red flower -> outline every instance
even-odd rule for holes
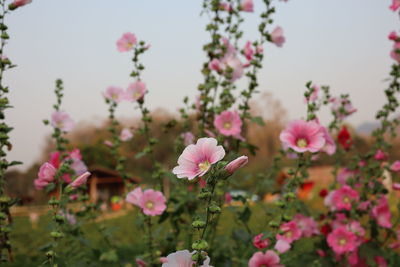
[[[341,146],[346,150],[348,150],[351,146],[353,142],[350,134],[346,126],[343,126],[339,132],[338,135],[338,141]]]

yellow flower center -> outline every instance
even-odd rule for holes
[[[225,122],[223,126],[225,129],[230,129],[232,126],[233,125],[229,122]]]
[[[126,48],[129,49],[131,49],[133,47],[133,43],[129,42],[126,43]]]
[[[340,239],[339,241],[339,245],[343,246],[344,245],[347,243],[346,239]]]
[[[302,138],[301,138],[297,140],[296,145],[301,148],[303,148],[307,146],[308,144],[306,139]]]
[[[135,98],[139,98],[141,95],[141,93],[139,92],[135,92],[134,95]]]
[[[145,206],[147,207],[145,208],[151,209],[149,210],[153,209],[154,205],[154,203],[150,201],[148,201],[149,202],[146,202]]]
[[[292,237],[292,233],[293,232],[289,231],[285,233],[285,235],[287,238],[291,238]]]
[[[350,199],[346,196],[343,198],[343,202],[346,203],[350,203]]]
[[[207,161],[205,161],[200,163],[199,162],[198,166],[201,171],[207,171],[209,169],[210,165],[211,164]]]

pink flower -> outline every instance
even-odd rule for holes
[[[127,128],[125,128],[121,131],[120,136],[120,140],[126,142],[124,141],[129,141],[133,136],[132,132]]]
[[[55,128],[57,128],[61,130],[62,131],[67,132],[71,131],[74,126],[75,125],[73,121],[70,117],[66,112],[58,111],[56,111],[52,114],[51,119],[51,125]]]
[[[38,178],[34,180],[34,184],[36,189],[38,190],[42,190],[43,189],[50,183],[54,181],[57,170],[54,167],[54,166],[47,162],[45,162],[40,168],[38,174]]]
[[[230,56],[226,56],[222,61],[223,67],[224,65],[224,70],[228,70],[228,69],[232,72],[229,72],[230,81],[233,82],[242,77],[244,72],[244,66],[243,64],[236,55],[228,55]]]
[[[375,256],[374,259],[377,265],[377,267],[387,267],[388,265],[388,264],[384,257],[380,256]]]
[[[347,168],[344,168],[340,170],[337,176],[337,180],[341,185],[345,185],[346,184],[348,179],[352,177],[354,178],[356,176],[357,172],[358,171],[354,171]]]
[[[232,5],[228,4],[230,3],[222,2],[224,3],[220,3],[220,9],[225,11],[229,12],[233,11],[233,9]]]
[[[347,252],[351,252],[355,250],[357,248],[356,244],[356,240],[357,238],[355,234],[347,229],[344,225],[334,230],[328,235],[327,240],[328,244],[333,250],[336,254],[340,255]]]
[[[241,168],[248,163],[248,157],[246,156],[241,156],[227,164],[225,167],[225,170],[231,175],[236,171]]]
[[[82,160],[82,156],[80,150],[81,149],[76,148],[72,150],[69,154],[69,158],[73,159],[77,159]]]
[[[379,149],[374,156],[375,159],[378,160],[384,160],[388,157],[387,156],[383,151]]]
[[[276,236],[277,242],[275,246],[275,250],[276,249],[281,253],[283,253],[290,249],[291,245],[291,243],[299,239],[300,239],[302,233],[297,224],[294,220],[289,222],[285,223],[280,226],[280,231],[284,233],[282,234],[277,234]]]
[[[139,202],[140,204],[140,200],[142,197],[143,193],[141,188],[139,186],[132,191],[128,193],[125,200],[130,203],[139,207],[140,207]]]
[[[388,35],[388,39],[394,41],[396,41],[398,38],[397,33],[394,31],[393,31]]]
[[[196,264],[195,263],[192,259],[193,251],[192,253],[187,250],[180,250],[182,251],[177,251],[168,255],[165,259],[164,257],[163,263],[161,267],[192,267]],[[199,267],[214,267],[208,264],[211,262],[209,257],[206,257],[206,258],[203,263],[204,264]]]
[[[257,252],[253,254],[248,263],[248,267],[285,267],[282,265],[278,263],[280,263],[280,259],[278,255],[272,250],[269,250],[265,252],[265,254],[261,252]]]
[[[395,161],[395,163],[394,161],[390,167],[390,170],[394,172],[400,172],[400,161],[398,160]]]
[[[374,217],[377,221],[378,225],[385,228],[391,228],[392,226],[390,219],[391,221],[391,214],[388,202],[386,197],[382,196],[378,201],[378,204],[374,207],[372,209],[372,217]]]
[[[231,194],[228,192],[226,192],[224,196],[225,198],[225,202],[226,204],[230,204],[231,203],[233,199]]]
[[[114,86],[109,86],[103,94],[103,96],[107,99],[116,103],[119,103],[123,101],[124,99],[124,92],[122,88]]]
[[[399,62],[400,62],[400,42],[395,42],[393,48],[393,49],[390,54],[391,58],[396,61]]]
[[[132,102],[139,101],[143,100],[144,96],[147,92],[146,84],[140,81],[136,81],[136,82],[130,84],[127,89],[125,95],[125,99]]]
[[[261,233],[257,235],[253,238],[253,243],[254,247],[258,248],[259,249],[263,249],[267,247],[268,247],[269,243],[269,241],[266,237],[266,239],[262,239],[263,235],[263,233]]]
[[[336,144],[332,137],[328,131],[324,126],[321,126],[321,130],[324,135],[325,140],[325,144],[323,148],[322,147],[322,151],[326,152],[329,155],[331,155],[335,153],[336,151]]]
[[[10,4],[9,7],[10,10],[13,10],[19,7],[21,7],[28,4],[32,2],[32,0],[14,0],[13,3]]]
[[[162,192],[151,190],[153,189],[149,189],[145,191],[144,191],[140,199],[139,200],[139,205],[142,209],[143,213],[149,216],[153,216],[160,215],[165,211],[166,207],[166,200]]]
[[[254,11],[254,7],[253,0],[242,0],[240,4],[240,10],[243,11],[248,12],[252,12]]]
[[[182,139],[183,137],[183,142],[185,146],[187,146],[194,143],[195,136],[192,134],[194,133],[192,133],[188,131],[189,132],[185,132],[181,134]]]
[[[252,47],[252,43],[249,41],[247,41],[243,50],[243,52],[247,60],[250,61],[253,59],[254,51]]]
[[[392,0],[392,3],[390,7],[389,8],[393,11],[397,11],[397,10],[400,6],[400,0]]]
[[[359,196],[358,192],[354,190],[349,186],[347,185],[343,185],[340,189],[333,191],[332,198],[332,203],[335,209],[338,210],[351,210],[352,202],[354,202],[359,200]]]
[[[400,190],[400,183],[393,183],[392,185],[392,189],[395,190]]]
[[[256,49],[256,53],[261,55],[262,53],[263,55],[264,49],[262,45],[258,45]]]
[[[191,180],[198,176],[203,176],[210,169],[211,165],[221,160],[225,155],[225,151],[223,147],[217,145],[217,140],[213,138],[200,138],[195,145],[193,144],[186,147],[178,159],[178,165],[173,169],[173,173],[179,178],[187,177],[190,181]]]
[[[278,26],[271,32],[271,41],[277,46],[281,48],[285,41],[285,38],[283,34],[283,30],[282,28]]]
[[[286,128],[280,135],[280,139],[285,147],[289,147],[296,151],[301,153],[308,151],[313,152],[317,152],[323,148],[326,142],[324,134],[321,130],[321,126],[317,123],[313,122],[308,122],[301,120],[296,120],[288,124]]]
[[[222,135],[227,136],[239,137],[241,133],[242,121],[239,115],[236,111],[224,111],[219,114],[219,115],[215,116],[214,123],[215,128],[219,131]]]
[[[296,214],[293,219],[297,224],[297,225],[300,230],[303,237],[310,237],[314,235],[318,235],[320,233],[318,229],[318,226],[316,222],[313,218],[304,216],[305,215],[300,214]]]
[[[352,105],[349,99],[347,98],[339,97],[341,98],[331,98],[330,101],[332,104],[332,112],[336,115],[339,120],[343,120],[348,116],[352,114],[357,111]]]
[[[85,184],[86,184],[88,178],[91,174],[90,172],[86,172],[84,173],[78,177],[71,183],[68,185],[75,189]]]
[[[215,70],[213,71],[219,72],[221,71],[223,66],[221,66],[222,62],[221,64],[220,60],[214,58],[211,62],[210,61],[208,66],[210,70]]]
[[[311,102],[314,102],[318,100],[318,94],[320,90],[319,86],[315,85],[312,86],[313,90],[313,91],[307,100]]]
[[[133,49],[137,42],[137,39],[135,35],[131,33],[128,32],[128,33],[123,34],[121,38],[117,41],[117,48],[119,52],[127,52]]]
[[[113,147],[113,143],[111,141],[107,140],[106,141],[105,139],[104,144],[109,147]]]

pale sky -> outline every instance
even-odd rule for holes
[[[205,56],[201,48],[209,39],[203,28],[208,19],[199,17],[202,0],[33,0],[33,3],[14,12],[6,19],[11,39],[5,53],[18,67],[6,73],[5,81],[10,87],[10,101],[15,108],[7,112],[7,122],[16,129],[11,133],[13,149],[9,154],[9,159],[24,161],[23,170],[39,158],[46,137],[52,131],[41,123],[44,118],[49,118],[55,98],[53,91],[55,78],[63,78],[66,89],[63,108],[77,121],[100,122],[107,116],[107,108],[100,93],[109,85],[126,87],[131,80],[128,74],[132,71],[130,55],[116,51],[115,41],[125,32],[130,31],[153,45],[143,59],[146,68],[143,77],[150,91],[146,98],[151,108],[164,107],[172,111],[180,107],[182,98],[187,95],[193,98],[197,93],[196,88],[201,80],[200,68]],[[303,101],[304,84],[311,79],[317,84],[330,84],[333,94],[350,93],[355,107],[360,111],[351,117],[350,122],[356,125],[366,121],[372,121],[377,108],[383,104],[384,79],[388,77],[391,61],[389,55],[391,44],[387,39],[388,32],[398,29],[399,23],[398,16],[388,9],[391,1],[387,0],[290,0],[286,3],[278,2],[274,26],[279,25],[283,28],[287,41],[282,49],[269,44],[265,48],[264,68],[260,73],[260,91],[270,91],[276,99],[281,100],[293,119],[305,113]],[[257,38],[257,14],[245,14],[247,21],[244,26],[246,34],[244,40]],[[131,105],[127,104],[117,111],[119,116],[127,118],[136,114]],[[255,9],[260,11],[261,0],[255,0]]]

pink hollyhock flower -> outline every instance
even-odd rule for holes
[[[372,209],[372,217],[374,217],[377,221],[378,225],[385,228],[391,228],[392,226],[390,219],[391,221],[391,214],[388,202],[386,197],[382,196],[378,201],[378,204],[374,207]]]
[[[254,51],[252,47],[252,43],[249,41],[247,41],[243,50],[243,52],[247,60],[250,61],[253,59]]]
[[[362,201],[364,202],[360,202],[357,208],[360,210],[365,211],[369,208],[370,204],[370,201]]]
[[[392,185],[392,189],[395,190],[400,190],[400,183],[393,183]]]
[[[240,136],[241,133],[242,121],[239,115],[236,111],[224,111],[219,114],[219,115],[215,116],[214,123],[215,128],[223,135],[226,136],[231,136],[236,137]]]
[[[388,39],[394,41],[396,41],[398,38],[397,33],[394,31],[393,31],[388,35]]]
[[[71,131],[75,124],[68,114],[65,112],[59,111],[57,111],[53,113],[51,117],[51,125],[55,128],[57,128],[61,130],[62,131],[67,132]]]
[[[313,152],[317,152],[323,148],[326,142],[324,135],[319,124],[312,121],[308,122],[301,120],[296,120],[288,124],[286,128],[280,135],[280,139],[284,146],[291,148],[297,152],[301,152],[300,153],[308,151]]]
[[[211,165],[221,160],[225,155],[225,151],[223,147],[217,145],[217,140],[213,138],[201,138],[196,142],[198,143],[187,146],[179,157],[178,160],[178,166],[175,167],[172,172],[179,178],[187,177],[190,181],[191,180],[198,176],[203,176],[210,169]]]
[[[216,59],[213,59],[211,62],[210,61],[208,66],[210,70],[215,70],[213,71],[219,72],[223,69],[222,68],[220,60]]]
[[[279,251],[281,253],[283,253],[290,249],[291,245],[291,243],[299,239],[300,239],[302,233],[297,224],[294,220],[289,222],[285,223],[280,226],[280,230],[283,232],[282,236],[281,234],[277,234],[276,236],[277,242],[275,246],[275,249]]]
[[[347,168],[344,168],[340,170],[337,176],[337,180],[341,185],[345,185],[346,184],[348,179],[356,176],[358,172],[356,171],[351,170]]]
[[[73,169],[75,173],[75,175],[80,175],[86,172],[87,171],[87,167],[83,161],[79,159],[72,159],[72,162],[70,166],[72,170]]]
[[[55,151],[50,154],[50,159],[49,163],[55,167],[57,169],[59,168],[60,164],[60,153],[59,151]]]
[[[378,160],[385,160],[387,157],[385,153],[381,150],[379,149],[374,156],[375,159]]]
[[[380,256],[375,256],[374,259],[377,265],[377,267],[387,267],[388,265],[388,264],[384,257]]]
[[[347,230],[345,226],[338,228],[334,230],[328,235],[327,240],[328,244],[333,250],[336,254],[340,255],[347,252],[351,252],[355,250],[357,248],[356,243],[357,238],[355,234],[351,231]]]
[[[32,2],[32,0],[15,0],[9,5],[9,9],[12,10],[17,9],[15,8],[21,7],[28,4]]]
[[[78,194],[73,194],[69,196],[69,198],[71,201],[75,201],[78,200]]]
[[[139,258],[136,258],[135,260],[137,265],[140,267],[147,267],[148,265],[145,261]]]
[[[318,226],[316,222],[313,218],[304,216],[305,215],[300,214],[296,214],[293,219],[296,223],[301,232],[301,233],[303,237],[310,237],[314,235],[318,235],[320,233],[318,229]]]
[[[34,181],[34,185],[37,190],[42,190],[50,183],[44,180],[39,179],[35,179]]]
[[[70,152],[69,153],[69,158],[73,159],[77,159],[82,160],[82,155],[80,149],[76,148],[74,149]]]
[[[236,171],[241,168],[248,163],[248,157],[246,156],[241,156],[227,164],[225,167],[225,170],[231,175]]]
[[[160,215],[165,211],[166,207],[166,200],[162,192],[151,190],[153,189],[149,189],[144,191],[140,199],[139,200],[139,205],[142,209],[143,213],[147,215],[152,216]]]
[[[109,86],[103,94],[103,96],[107,99],[116,103],[119,103],[123,101],[124,99],[124,91],[122,88],[114,86]]]
[[[349,116],[355,112],[357,111],[357,109],[353,107],[349,99],[345,98],[331,98],[330,101],[332,104],[332,112],[336,115],[339,120],[343,120],[348,116]]]
[[[312,88],[313,88],[313,92],[311,94],[308,99],[310,102],[314,102],[318,100],[318,94],[320,90],[319,86],[315,85],[313,85]]]
[[[142,190],[139,186],[132,191],[128,193],[125,200],[130,203],[136,206],[140,207],[139,202],[140,204],[140,199],[142,198],[143,194]]]
[[[145,83],[140,81],[136,81],[136,82],[130,84],[127,89],[125,95],[125,99],[128,101],[134,102],[137,101],[142,101],[144,97],[147,92],[146,84]]]
[[[129,141],[133,136],[132,132],[127,128],[125,128],[121,131],[120,136],[120,140],[126,142],[124,141]]]
[[[398,160],[395,161],[395,163],[394,161],[390,167],[390,170],[394,172],[400,172],[400,161]]]
[[[325,144],[323,148],[322,147],[322,151],[326,152],[329,155],[331,155],[335,153],[336,151],[336,144],[332,137],[328,131],[324,126],[321,126],[321,130],[324,135],[325,140]]]
[[[393,49],[390,54],[391,58],[396,61],[399,62],[400,62],[400,42],[395,42],[393,48]]]
[[[281,48],[285,41],[285,38],[283,34],[283,30],[282,28],[278,26],[271,32],[271,41],[277,46]]]
[[[45,181],[50,182],[52,182],[57,171],[54,167],[54,166],[47,162],[45,162],[40,168],[38,174],[38,178]]]
[[[261,252],[257,252],[253,254],[248,263],[248,267],[283,267],[285,266],[278,263],[280,263],[280,259],[278,255],[272,250],[269,250],[265,252],[265,254]]]
[[[196,264],[195,263],[192,259],[193,251],[192,253],[187,250],[180,250],[182,251],[177,251],[168,255],[164,261],[161,267],[192,267]],[[209,266],[210,261],[210,257],[206,257],[206,258],[203,263],[200,267],[214,267],[210,265]]]
[[[397,11],[397,10],[400,6],[400,0],[392,0],[392,3],[390,7],[389,8],[393,11]]]
[[[359,200],[359,195],[357,191],[353,190],[350,186],[346,185],[344,185],[339,189],[334,191],[333,195],[332,196],[332,203],[336,210],[351,210],[352,201],[353,202],[355,202]]]
[[[258,45],[256,49],[256,53],[259,54],[263,54],[264,50],[263,46],[262,45]]]
[[[253,0],[242,0],[240,4],[240,10],[243,11],[248,12],[252,12],[254,11],[254,7]]]
[[[263,235],[263,233],[261,233],[257,235],[253,238],[253,243],[254,247],[258,248],[259,249],[263,249],[267,247],[268,247],[269,243],[269,241],[266,237],[266,239],[262,239]]]
[[[228,56],[223,59],[222,62],[224,64],[225,68],[224,67],[225,70],[229,68],[229,69],[233,71],[230,74],[230,81],[233,82],[242,77],[244,72],[244,66],[243,64],[236,55],[234,56]]]
[[[185,132],[181,134],[182,139],[183,137],[183,142],[185,146],[187,146],[194,143],[195,136],[192,134],[194,133],[192,133],[188,131],[189,132]]]
[[[355,234],[357,238],[356,242],[357,246],[359,246],[364,242],[364,238],[366,233],[365,229],[361,226],[360,222],[356,221],[352,220],[354,221],[349,222],[347,226],[347,228]]]
[[[86,184],[88,178],[91,174],[90,172],[86,172],[84,173],[78,177],[71,183],[68,185],[75,189],[85,184]]]
[[[113,143],[111,141],[107,140],[106,141],[105,139],[104,144],[109,147],[113,147]]]
[[[225,196],[225,202],[226,204],[230,204],[231,203],[233,199],[231,194],[228,192],[226,192],[224,196]]]
[[[124,33],[121,38],[117,41],[117,48],[119,52],[127,52],[133,49],[137,42],[137,40],[136,36],[132,33],[127,32],[129,33]]]

